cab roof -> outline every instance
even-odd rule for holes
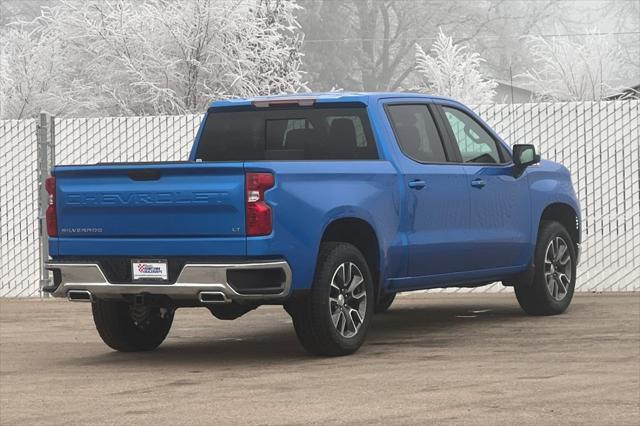
[[[247,106],[259,104],[263,106],[269,106],[269,104],[280,104],[298,102],[303,104],[307,101],[313,103],[361,103],[365,105],[375,102],[380,99],[389,98],[426,99],[453,100],[449,98],[413,92],[320,92],[316,93],[300,93],[242,98],[234,98],[214,101],[209,104],[209,108]]]

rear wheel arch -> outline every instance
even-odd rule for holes
[[[380,287],[380,279],[381,275],[380,266],[380,246],[378,237],[372,225],[367,221],[363,219],[354,217],[342,217],[334,220],[327,224],[323,232],[320,244],[327,242],[344,242],[354,245],[363,255],[368,265],[373,279],[374,291],[377,297]]]

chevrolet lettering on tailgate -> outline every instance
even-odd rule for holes
[[[68,193],[65,197],[65,202],[70,205],[163,205],[180,204],[184,205],[193,204],[223,203],[227,194],[223,192],[188,192],[148,192],[136,193],[132,192],[122,193]]]

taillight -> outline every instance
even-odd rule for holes
[[[271,209],[268,204],[264,201],[264,192],[274,186],[274,176],[270,173],[246,173],[245,213],[246,219],[246,236],[258,236],[267,235],[272,232],[272,216]]]
[[[46,212],[46,216],[47,232],[50,237],[57,237],[57,227],[56,204],[56,185],[55,178],[51,176],[46,178],[45,183],[45,188],[48,194],[48,206]]]

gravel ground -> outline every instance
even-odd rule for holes
[[[289,317],[280,307],[263,307],[235,321],[218,321],[204,309],[179,309],[168,339],[156,352],[138,354],[115,353],[101,342],[93,326],[89,304],[52,300],[0,300],[0,423],[4,425],[29,424],[214,424],[330,423],[559,424],[638,425],[640,418],[640,294],[577,294],[567,314],[554,317],[528,317],[521,312],[512,294],[420,294],[400,296],[388,313],[376,317],[367,342],[356,355],[340,358],[316,358],[306,355],[298,345]]]

